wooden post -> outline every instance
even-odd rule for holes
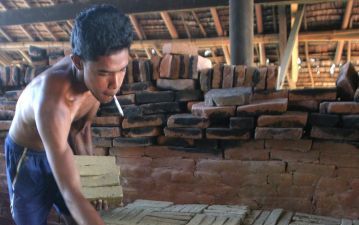
[[[253,28],[253,22],[254,0],[230,0],[229,3],[230,36],[231,60],[231,65],[242,65],[253,66],[253,35],[254,37]]]
[[[294,40],[294,44],[292,54],[291,73],[291,77],[294,87],[296,87],[296,83],[298,80],[298,65],[297,61],[299,56],[298,49],[298,35],[297,35]],[[291,4],[291,27],[293,27],[295,18],[295,14],[297,13],[298,9],[298,4]]]
[[[279,74],[277,81],[277,89],[282,89],[284,84],[285,76],[286,76],[289,65],[289,61],[292,53],[295,42],[295,40],[298,36],[300,25],[301,24],[305,8],[305,6],[301,5],[296,15],[294,24],[289,36],[288,43],[285,50],[284,55],[281,59]],[[288,79],[288,81],[290,88],[294,88],[294,87],[290,79]]]

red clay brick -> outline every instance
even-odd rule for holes
[[[95,137],[117,137],[121,136],[121,129],[118,127],[92,127],[92,136]]]
[[[283,113],[287,111],[287,107],[288,101],[287,99],[274,99],[270,100],[265,100],[255,101],[252,103],[248,105],[238,106],[237,109],[237,114],[238,116],[243,115],[251,115],[272,114],[279,114]]]
[[[336,140],[343,141],[341,140],[352,141],[358,141],[359,139],[359,130],[355,129],[346,128],[342,128],[322,127],[317,127],[313,126],[311,130],[310,136],[313,138],[331,140]]]
[[[295,172],[304,173],[308,173],[310,174],[323,176],[327,177],[332,176],[334,175],[335,167],[334,165],[324,165],[308,163],[296,162],[289,162],[287,167],[287,171],[297,173]]]
[[[283,140],[281,139],[292,140],[297,140],[301,139],[303,133],[303,129],[301,128],[273,128],[257,127],[255,131],[255,139],[278,139]]]
[[[176,127],[172,128],[168,127],[166,127],[165,126],[164,131],[165,136],[169,137],[184,138],[200,139],[203,138],[203,133],[202,129],[198,128],[182,128]]]
[[[269,151],[264,149],[256,150],[250,149],[252,150],[240,148],[228,148],[230,149],[225,149],[224,154],[225,159],[232,159],[245,160],[262,161],[269,160]]]
[[[205,106],[204,102],[202,102],[192,105],[192,114],[196,116],[207,118],[212,119],[210,118],[221,117],[229,117],[234,116],[235,112],[235,106],[227,106],[217,107]]]
[[[304,112],[287,112],[287,113],[280,115],[263,115],[258,118],[257,122],[257,126],[260,127],[305,127],[308,117],[308,113]]]
[[[308,139],[301,139],[299,140],[265,140],[265,148],[269,149],[288,150],[304,152],[307,152],[311,150],[312,145],[313,141]]]
[[[95,117],[92,123],[93,126],[97,126],[98,127],[102,126],[106,127],[111,126],[120,126],[121,122],[121,120],[119,116],[105,116],[103,117]]]
[[[351,102],[332,102],[328,104],[328,109],[327,107],[328,113],[339,114],[359,114],[359,102],[355,102],[353,101]]]

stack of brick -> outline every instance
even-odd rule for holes
[[[200,72],[200,86],[202,91],[206,92],[212,89],[239,87],[253,87],[257,91],[270,91],[275,89],[276,85],[277,69],[275,66],[261,67],[260,68],[240,65],[236,66],[230,65],[216,64],[213,68],[209,69],[205,69]]]
[[[247,204],[253,207],[279,207],[304,212],[353,218],[358,218],[358,201],[357,197],[359,167],[358,146],[359,141],[358,126],[358,102],[353,101],[357,87],[349,80],[351,90],[350,98],[345,99],[347,88],[288,90],[274,91],[277,73],[275,67],[256,68],[240,66],[217,65],[213,68],[202,70],[196,78],[185,65],[190,65],[191,56],[166,55],[162,58],[156,56],[150,60],[135,60],[130,62],[125,82],[117,96],[124,110],[125,116],[121,118],[114,104],[102,105],[93,125],[95,151],[97,155],[114,155],[120,168],[125,202],[130,202],[139,198],[172,201],[183,203]],[[15,101],[9,103],[10,96],[16,97],[18,93],[7,93],[1,104],[2,109],[13,109]],[[341,74],[347,77],[355,77],[351,71],[349,76],[344,67]],[[341,80],[337,85],[345,87]],[[348,83],[348,79],[341,79]]]
[[[359,76],[357,71],[356,71],[354,65],[349,62],[348,62],[342,66],[340,70],[340,71],[336,84],[338,92],[338,96],[340,100],[347,101],[359,101]]]
[[[11,89],[19,87],[26,85],[25,79],[25,75],[26,67],[24,66],[21,67],[17,66],[6,66],[2,68],[0,72],[0,87],[3,89]]]
[[[318,139],[334,140],[343,141],[358,141],[359,135],[359,102],[349,101],[342,102],[336,101],[331,102],[322,102],[320,105],[320,113],[311,113],[311,137]]]

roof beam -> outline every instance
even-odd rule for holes
[[[176,29],[168,12],[160,12],[160,14],[173,40],[174,39],[178,39],[178,34]]]
[[[48,32],[53,40],[57,41],[57,39],[50,29],[48,25],[44,23],[42,23],[42,24],[47,32]],[[27,8],[31,8],[31,7],[28,1],[26,0],[24,0],[24,2]],[[36,30],[35,27],[31,27],[35,30]],[[39,6],[37,2],[36,5],[37,6]],[[41,37],[39,34],[37,35],[40,37]],[[51,2],[52,4],[54,3],[52,2]]]
[[[85,2],[80,2],[64,4],[59,4],[46,7],[34,7],[30,9],[22,9],[10,10],[0,13],[0,26],[16,25],[47,22],[63,21],[75,18],[78,13],[84,9],[94,5],[95,4],[102,4],[106,3],[111,4],[117,7],[127,14],[157,12],[162,11],[191,10],[204,8],[228,6],[228,0],[179,0],[175,1],[161,0],[154,1],[142,0],[132,0],[130,5],[127,0],[88,0]],[[297,3],[302,4],[306,3],[309,4],[332,1],[337,1],[335,0],[254,0],[254,3],[266,5],[281,5]]]
[[[35,41],[35,40],[31,35],[25,28],[24,26],[20,25],[19,27],[22,31],[31,41]],[[3,4],[1,2],[1,4],[6,11],[7,9],[7,7]],[[34,30],[33,25],[31,25],[31,26]]]
[[[161,0],[152,1],[144,0],[132,0],[130,5],[127,0],[89,0],[85,2],[78,2],[70,4],[62,4],[46,7],[34,7],[30,9],[25,9],[9,10],[0,14],[0,26],[15,25],[25,24],[68,20],[76,17],[76,15],[84,9],[92,6],[95,4],[102,4],[106,3],[111,4],[118,8],[123,12],[127,14],[141,13],[156,12],[172,10],[183,10],[214,7],[228,6],[228,0],[208,0],[204,1],[200,0],[179,0],[175,1]]]
[[[214,23],[218,36],[223,36],[223,30],[222,26],[220,22],[219,16],[217,10],[217,9],[212,7],[211,9],[210,7],[210,10],[212,17],[214,21]]]
[[[154,46],[161,47],[163,43],[190,43],[200,48],[204,48],[221,46],[224,44],[229,44],[229,37],[216,37],[214,38],[184,39],[175,39],[177,40],[170,39],[148,40],[138,41],[134,41],[130,48],[136,49],[153,48]],[[351,29],[349,30],[318,31],[312,32],[303,32],[299,34],[299,42],[305,41],[316,42],[337,41],[342,40],[347,41],[349,40],[353,42],[359,43],[359,29]],[[69,49],[71,47],[69,41],[63,42],[50,42],[18,42],[0,43],[0,49],[9,50],[13,50],[22,49],[26,50],[31,45],[46,48],[58,47],[59,48]],[[266,34],[264,35],[255,35],[252,43],[259,43],[274,44],[279,43],[279,34]]]
[[[144,33],[142,28],[139,24],[137,18],[136,19],[135,15],[129,15],[130,20],[134,28],[136,33],[140,40],[142,40],[147,39],[145,33]]]
[[[262,6],[258,4],[256,4],[255,7],[256,22],[257,26],[257,32],[258,34],[262,34],[263,32],[263,25],[262,10]],[[265,45],[263,43],[259,43],[259,60],[261,65],[265,65],[266,61],[265,49]]]
[[[228,45],[222,45],[222,49],[225,57],[225,61],[227,65],[230,65],[230,54],[229,50]]]
[[[348,0],[346,4],[346,7],[344,15],[342,22],[341,30],[342,29],[347,29],[349,24],[349,20],[352,10],[353,4],[353,0]],[[339,64],[341,59],[344,46],[344,41],[339,41],[337,45],[336,51],[334,59],[334,64],[337,65]]]
[[[328,1],[322,0],[254,0],[255,5],[256,4],[269,5],[282,5],[299,4],[314,4],[319,3],[330,2],[339,1],[337,0],[326,0]]]
[[[279,59],[283,58],[286,44],[287,42],[287,22],[286,17],[285,6],[278,6],[278,11],[279,29],[279,49],[280,57]]]
[[[196,22],[199,27],[201,32],[204,37],[207,37],[207,34],[197,15],[195,12],[195,11],[192,10],[191,12]]]
[[[6,40],[7,38],[7,41],[12,42],[13,42],[12,36],[11,38],[4,30],[0,28],[0,34],[5,37]]]
[[[191,34],[186,21],[185,20],[184,15],[185,17],[184,12],[181,12],[180,14],[181,20],[183,24],[186,31],[187,35],[188,38],[192,38]]]
[[[302,20],[304,14],[305,6],[301,5],[300,5],[295,17],[295,20],[291,30],[286,48],[284,53],[284,57],[281,58],[280,68],[279,71],[279,76],[277,80],[277,89],[281,89],[283,88],[285,79],[289,65],[289,60],[290,62],[292,52],[295,45],[295,42],[298,36],[299,31]],[[288,83],[290,87],[290,88],[294,88],[293,83],[292,85],[290,78],[289,80],[287,76]]]
[[[20,54],[29,65],[33,64],[32,63],[31,59],[30,58],[25,52],[26,51],[20,50],[17,51],[20,53]]]
[[[212,7],[210,10],[214,23],[217,33],[217,35],[221,37],[222,36],[224,35],[222,26],[220,22],[219,16],[216,8]],[[229,52],[228,47],[227,45],[222,45],[222,50],[224,54],[226,63],[227,64],[229,65],[230,63],[230,56]]]

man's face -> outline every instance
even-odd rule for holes
[[[107,56],[102,56],[98,57],[96,61],[88,61],[84,62],[84,81],[87,87],[98,101],[102,103],[106,103],[111,101],[120,88],[122,84],[126,72],[126,68],[128,64],[129,53],[127,48],[126,48]]]

